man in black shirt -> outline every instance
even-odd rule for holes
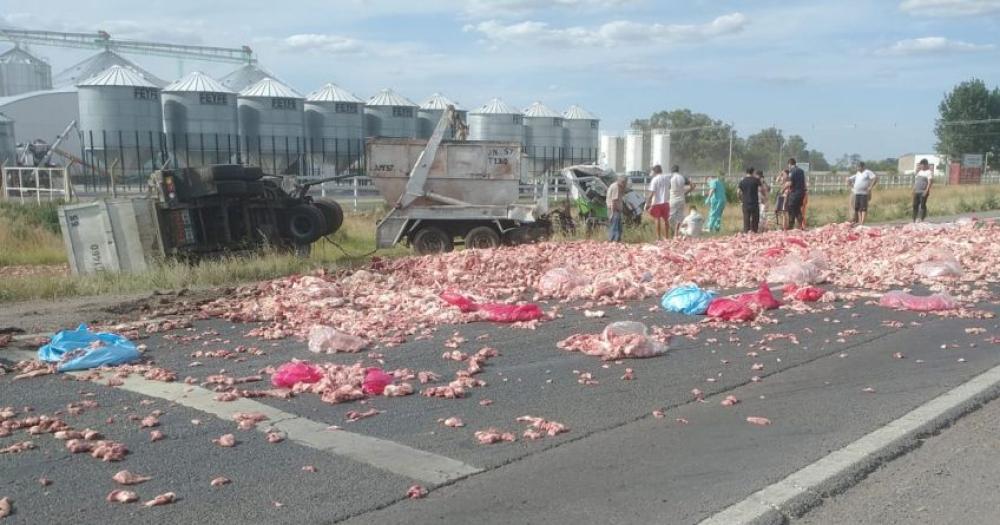
[[[744,233],[751,231],[757,233],[759,229],[760,211],[760,202],[759,198],[761,185],[761,179],[755,176],[753,168],[748,168],[745,175],[738,185],[738,193],[742,203],[743,219],[743,229]]]
[[[807,192],[805,173],[801,168],[797,167],[795,158],[791,158],[788,162],[789,175],[785,185],[785,190],[787,190],[786,209],[788,218],[785,226],[786,230],[795,228],[797,222],[801,230],[805,228],[803,212],[803,202]]]

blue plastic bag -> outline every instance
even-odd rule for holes
[[[110,333],[95,333],[90,331],[86,324],[82,324],[75,330],[64,330],[57,333],[49,343],[39,348],[38,359],[47,362],[58,363],[57,370],[61,372],[88,369],[108,365],[118,365],[138,360],[141,356],[134,343],[121,335]]]
[[[666,311],[677,313],[682,313],[688,315],[701,315],[705,314],[712,300],[719,295],[714,291],[708,290],[704,290],[692,284],[676,287],[667,292],[661,299],[661,305]]]

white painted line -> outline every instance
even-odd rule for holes
[[[270,419],[257,424],[257,430],[263,432],[272,427],[282,431],[290,441],[335,455],[345,457],[399,475],[429,483],[440,484],[480,472],[480,469],[462,462],[387,440],[341,430],[327,430],[328,426],[250,399],[241,398],[231,402],[221,402],[214,399],[216,392],[197,386],[176,382],[171,383],[149,380],[137,375],[131,375],[118,388],[151,397],[159,398],[231,421],[232,414],[239,412],[260,412]],[[15,350],[1,352],[0,356],[22,359],[32,359],[37,356],[34,352]],[[90,372],[69,372],[74,375]]]
[[[702,521],[700,525],[724,525],[743,524],[766,520],[766,516],[787,507],[792,501],[816,492],[819,487],[835,478],[860,466],[867,460],[874,457],[897,441],[917,432],[953,410],[971,401],[1000,384],[1000,365],[979,375],[967,382],[939,396],[879,429],[805,467],[782,480],[751,495],[747,498]]]

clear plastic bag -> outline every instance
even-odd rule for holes
[[[369,345],[368,341],[360,337],[340,332],[334,328],[322,325],[314,325],[309,333],[308,340],[308,347],[311,352],[318,353],[355,353],[361,351]]]
[[[917,274],[927,278],[958,277],[962,277],[962,267],[958,260],[950,253],[943,250],[932,250],[923,256],[924,261],[914,265],[913,270]]]
[[[133,342],[118,334],[101,332],[97,333],[90,331],[86,324],[80,324],[76,330],[64,330],[57,333],[49,343],[39,348],[37,354],[39,360],[57,364],[57,370],[61,372],[87,369],[128,363],[139,359],[141,355]]]
[[[661,307],[669,312],[680,313],[688,315],[703,315],[707,310],[710,303],[719,294],[710,290],[704,290],[693,284],[688,284],[671,289],[661,298]]]
[[[881,297],[879,304],[884,307],[922,312],[950,310],[958,308],[958,303],[947,294],[936,294],[928,296],[916,296],[900,291],[890,291]]]
[[[826,268],[825,257],[817,253],[804,257],[797,254],[791,254],[787,256],[768,273],[767,282],[776,283],[815,284],[821,283],[824,279],[823,273]]]
[[[632,321],[619,321],[607,325],[601,335],[601,342],[604,352],[602,358],[606,360],[613,360],[627,358],[643,358],[652,357],[662,354],[667,346],[649,337],[647,327],[643,323]]]
[[[538,283],[538,290],[543,294],[547,296],[556,296],[560,297],[569,295],[577,288],[585,285],[587,281],[570,269],[559,267],[550,270],[543,274]]]

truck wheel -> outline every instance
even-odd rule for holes
[[[326,220],[328,230],[324,235],[330,235],[339,230],[343,223],[344,217],[343,210],[337,202],[330,200],[314,200],[313,205],[322,211]]]
[[[419,230],[412,239],[412,245],[414,250],[421,255],[450,252],[454,249],[453,238],[439,228],[435,227],[426,227]]]
[[[500,247],[500,236],[493,228],[486,226],[480,226],[472,229],[465,235],[465,245],[466,249],[488,249]]]
[[[307,244],[311,244],[323,236],[327,228],[326,221],[322,211],[318,208],[307,204],[301,204],[293,207],[288,211],[286,216],[287,228],[288,233],[294,243],[302,245]]]

